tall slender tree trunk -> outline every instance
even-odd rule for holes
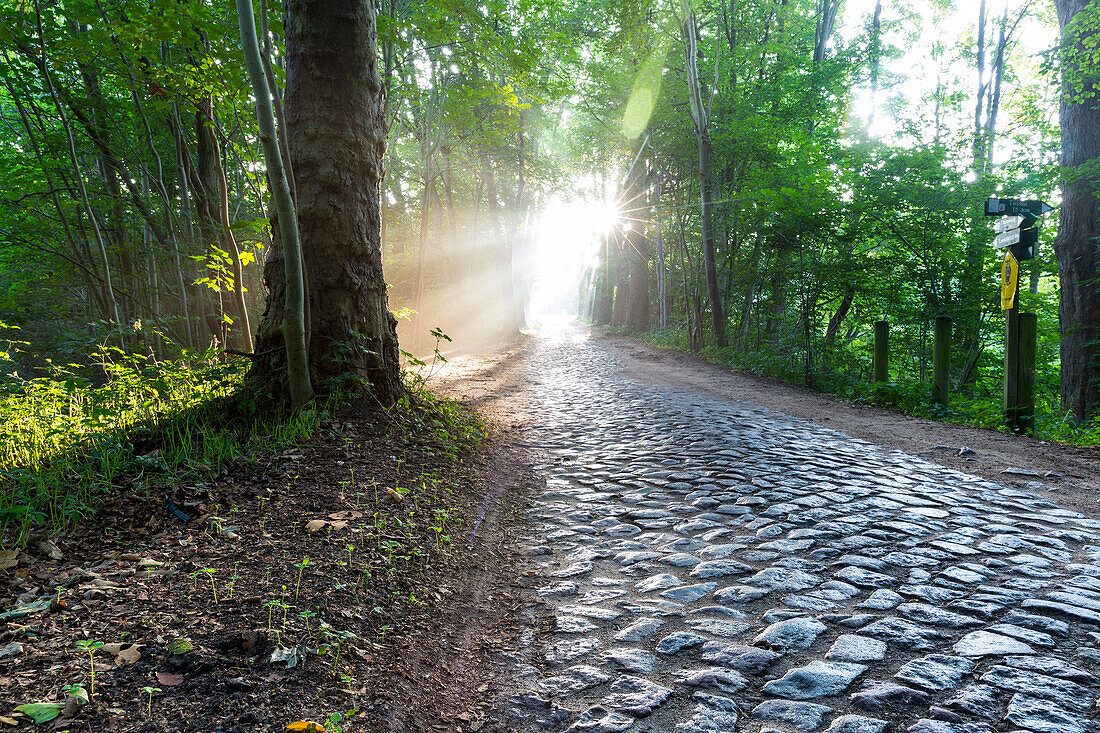
[[[660,213],[660,209],[663,189],[662,184],[659,180],[656,186],[654,212],[656,220],[656,240],[657,252],[656,267],[659,326],[662,330],[668,326],[667,277],[665,249],[663,231],[663,220]]]
[[[718,281],[715,257],[715,240],[713,224],[713,156],[709,128],[709,111],[703,103],[697,62],[698,48],[698,32],[695,15],[687,0],[682,0],[683,17],[682,32],[685,43],[685,59],[688,71],[689,92],[691,113],[695,125],[698,154],[702,209],[702,236],[705,276],[714,332],[717,346],[721,348],[728,345],[726,334],[725,318]]]
[[[371,0],[295,0],[287,5],[287,76],[285,111],[296,186],[298,219],[310,305],[309,367],[314,388],[325,389],[337,379],[358,378],[366,393],[383,406],[394,405],[405,393],[401,380],[395,316],[389,310],[380,243],[380,190],[386,133],[381,79],[377,62],[375,6]],[[281,383],[285,358],[280,327],[284,319],[286,278],[269,262],[265,270],[270,290],[269,303],[259,330],[254,373],[274,383]]]
[[[274,103],[269,84],[269,69],[261,60],[251,0],[236,0],[244,57],[255,94],[258,126],[271,188],[274,208],[281,223],[278,241],[284,265],[285,298],[284,307],[284,319],[281,328],[285,346],[289,390],[293,409],[300,409],[313,399],[313,390],[309,374],[305,329],[305,297],[301,249],[296,213],[287,171],[284,166],[283,151],[276,129]],[[265,4],[261,12],[267,13]]]
[[[1094,174],[1079,168],[1100,158],[1100,109],[1095,100],[1100,87],[1095,70],[1081,68],[1085,48],[1094,48],[1098,36],[1094,30],[1083,36],[1068,29],[1074,17],[1089,5],[1088,0],[1055,0],[1066,56],[1063,65],[1063,94],[1060,107],[1063,179],[1058,233],[1055,248],[1060,280],[1061,376],[1062,406],[1083,421],[1100,410],[1100,250],[1100,211],[1096,205],[1100,187]],[[1081,84],[1080,91],[1074,92],[1074,82]]]
[[[637,201],[633,225],[627,233],[626,255],[629,265],[629,291],[626,324],[631,330],[642,331],[648,327],[650,318],[649,287],[649,265],[650,247],[647,234],[643,226],[643,221],[647,220],[648,199],[645,181],[648,159],[642,159],[638,164],[627,189],[627,199]]]
[[[611,323],[613,315],[613,292],[611,254],[611,242],[613,234],[604,234],[602,241],[602,251],[600,271],[597,277],[596,300],[594,307],[594,321],[600,325],[607,325]]]
[[[52,101],[58,112],[65,133],[68,151],[78,185],[81,202],[87,215],[94,234],[103,273],[103,297],[108,306],[111,320],[117,324],[120,320],[117,302],[114,291],[109,259],[103,233],[89,199],[82,169],[76,148],[72,126],[58,95],[49,70],[40,4],[35,0],[35,7],[37,26],[42,56],[39,68]]]
[[[870,58],[870,110],[868,114],[867,125],[868,129],[872,127],[875,120],[882,52],[881,35],[881,24],[882,0],[876,0],[872,22],[869,54]]]
[[[482,163],[483,178],[485,182],[492,243],[492,251],[501,290],[501,311],[502,326],[505,336],[510,336],[518,332],[515,291],[512,267],[512,248],[503,223],[503,216],[495,177],[488,157],[484,157]]]

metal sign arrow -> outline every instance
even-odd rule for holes
[[[1022,229],[1015,229],[998,234],[993,244],[995,248],[1001,249],[1015,245],[1020,242]]]
[[[1039,200],[1023,200],[1007,198],[990,198],[985,203],[984,214],[988,216],[1005,216],[1020,215],[1036,217],[1051,211],[1053,207]]]
[[[1006,216],[998,219],[994,223],[994,231],[998,233],[1004,232],[1020,228],[1025,224],[1025,217],[1019,216]]]

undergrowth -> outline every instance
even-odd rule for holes
[[[875,384],[846,372],[818,368],[813,371],[814,388],[852,402],[874,405],[934,420],[1009,433],[1004,423],[999,388],[977,389],[968,394],[954,392],[947,406],[934,402],[930,384],[903,379]],[[1041,389],[1037,384],[1033,436],[1040,439],[1082,446],[1100,446],[1100,415],[1085,423],[1073,421],[1061,410],[1056,389]],[[791,351],[780,346],[773,349],[740,350],[733,348],[706,347],[698,355],[715,363],[805,386],[805,375],[801,360],[787,356]],[[681,329],[669,328],[664,330],[629,333],[631,337],[658,347],[686,351],[690,348],[686,333]]]
[[[244,384],[249,362],[242,357],[226,361],[222,352],[177,350],[173,359],[162,360],[107,345],[96,350],[88,365],[48,363],[45,375],[25,380],[12,376],[0,386],[0,547],[24,544],[35,531],[50,535],[66,530],[94,511],[96,506],[122,489],[147,498],[169,483],[214,476],[226,462],[260,451],[296,445],[313,435],[324,420],[343,407],[343,395],[338,391],[295,415],[280,414]],[[451,459],[484,441],[486,431],[476,416],[454,402],[433,395],[426,387],[425,363],[414,361],[404,377],[409,392],[400,404],[387,411],[393,429],[428,436],[437,452]]]

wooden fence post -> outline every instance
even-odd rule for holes
[[[874,346],[873,369],[873,381],[876,383],[888,381],[888,323],[884,320],[874,321]]]
[[[938,316],[935,320],[933,356],[933,400],[942,405],[948,405],[950,398],[950,383],[951,355],[950,351],[952,330],[952,319],[948,316]]]

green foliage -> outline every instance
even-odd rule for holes
[[[11,381],[0,386],[0,524],[5,542],[21,542],[33,528],[43,526],[50,532],[62,530],[87,515],[125,483],[147,493],[188,476],[199,478],[216,472],[221,463],[255,448],[296,442],[313,432],[320,412],[306,411],[285,420],[267,411],[268,405],[241,387],[247,362],[241,359],[223,361],[218,353],[181,350],[172,360],[160,360],[114,347],[102,347],[91,366],[50,364],[47,376]]]
[[[862,355],[850,355],[853,361],[862,361],[864,369],[852,373],[823,369],[814,372],[813,387],[853,402],[876,406],[930,419],[1007,433],[1002,407],[999,382],[967,394],[953,393],[949,405],[945,406],[934,401],[931,385],[926,381],[903,379],[878,383],[868,382],[870,346],[866,344]],[[1083,446],[1100,446],[1100,415],[1087,423],[1075,423],[1061,410],[1057,395],[1057,370],[1038,374],[1036,393],[1037,401],[1033,434],[1035,438]],[[704,358],[740,370],[780,379],[805,386],[800,365],[794,364],[784,354],[782,347],[774,350],[765,346],[749,351],[708,348],[701,353]],[[670,328],[636,335],[646,342],[664,348],[688,350],[687,333],[682,329]]]

